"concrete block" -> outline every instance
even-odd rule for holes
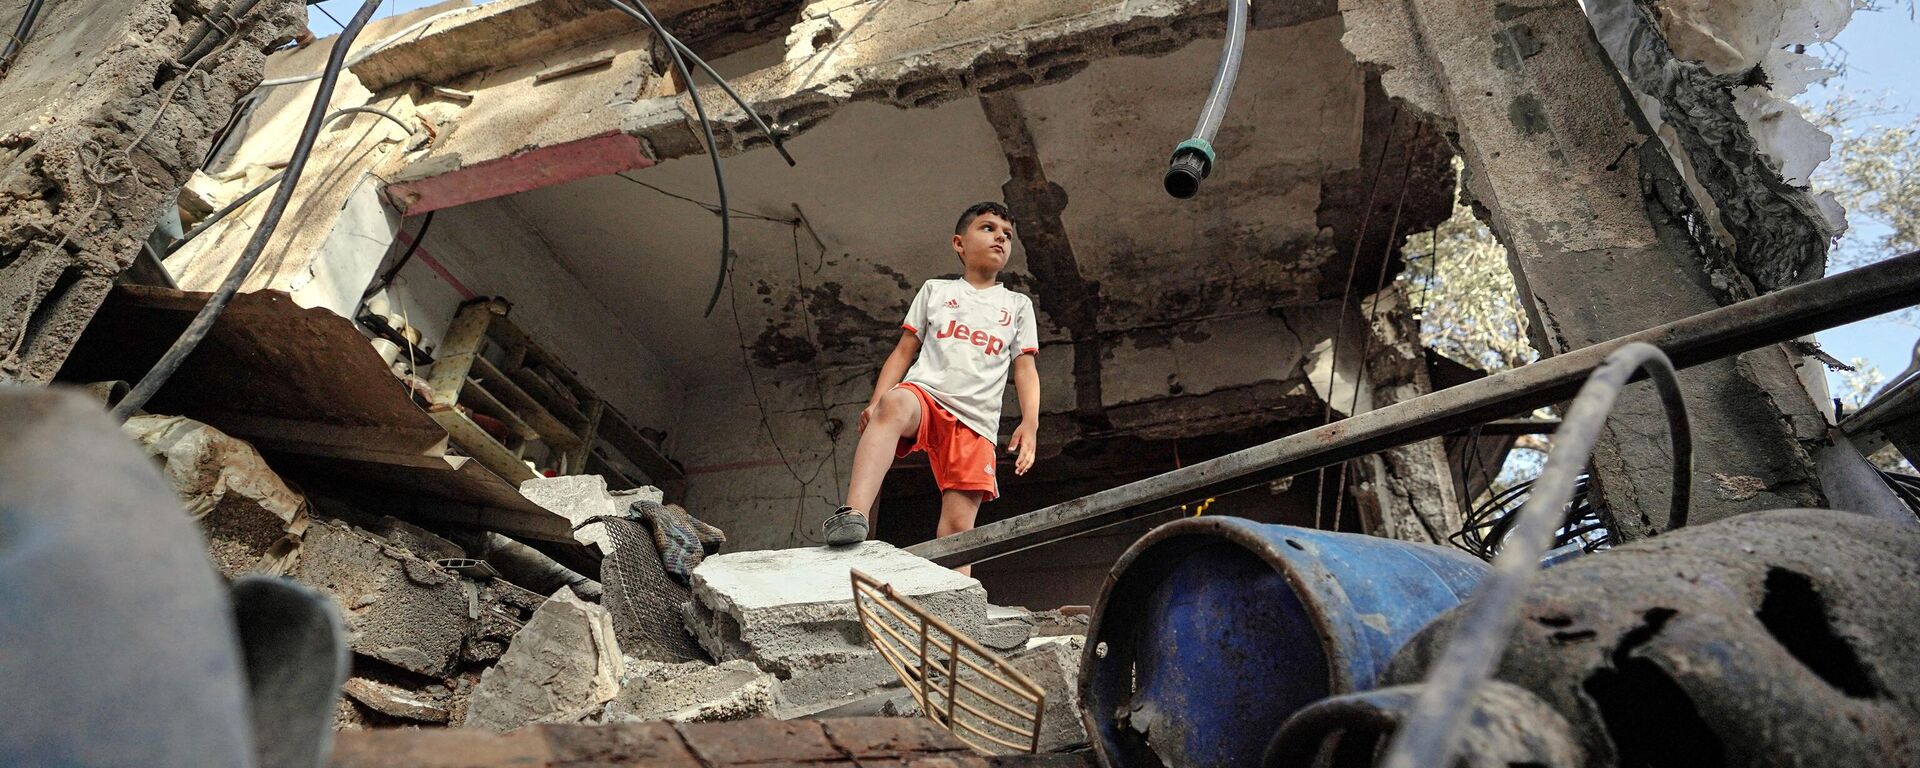
[[[611,616],[600,606],[584,602],[564,587],[551,596],[517,635],[499,663],[484,672],[470,699],[465,726],[506,731],[536,722],[575,722],[618,695],[623,664],[613,632]]]
[[[447,675],[475,624],[468,583],[434,564],[414,556],[373,535],[336,522],[315,520],[306,531],[298,562],[291,573],[294,579],[329,592],[342,610],[354,652],[421,674],[439,677]]]
[[[593,516],[624,516],[633,502],[643,500],[664,503],[664,495],[659,489],[649,486],[617,492],[609,491],[605,479],[597,474],[555,477],[539,477],[527,481],[520,486],[520,493],[531,501],[570,520],[576,526]],[[576,539],[583,544],[599,546],[602,555],[612,555],[614,543],[604,526],[590,526],[575,533]]]
[[[1034,637],[1036,621],[1033,615],[1023,609],[988,605],[988,623],[973,638],[989,648],[1000,651],[1016,650],[1024,647],[1030,638]]]
[[[1079,668],[1085,645],[1085,638],[1081,636],[1036,637],[1029,647],[1005,657],[1011,664],[1046,691],[1045,710],[1042,718],[1039,752],[1057,752],[1087,744],[1089,740],[1079,714],[1078,681]]]
[[[687,627],[706,650],[719,660],[746,659],[779,677],[775,702],[778,717],[805,717],[857,700],[897,681],[892,670],[866,640],[853,605],[849,570],[856,568],[894,586],[961,631],[976,636],[987,624],[986,594],[979,582],[882,542],[872,541],[848,548],[813,548],[727,553],[706,559],[693,575],[692,601],[687,608]]]
[[[745,660],[732,660],[716,665],[693,662],[666,664],[658,662],[638,662],[647,666],[646,671],[623,680],[621,691],[608,706],[607,722],[640,721],[707,722],[774,716],[773,695],[774,677]]]

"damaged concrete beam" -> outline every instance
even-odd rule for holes
[[[186,6],[160,0],[124,3],[52,0],[40,15],[39,34],[22,43],[18,59],[0,82],[0,102],[9,106],[0,124],[0,300],[0,381],[46,382],[53,378],[116,277],[133,263],[141,247],[231,115],[236,101],[260,79],[266,50],[297,31],[300,5],[289,0],[262,0],[211,53],[184,67],[175,62],[187,52],[187,37],[200,21]]]
[[[1717,244],[1688,227],[1698,212],[1663,144],[1647,132],[1637,105],[1627,96],[1578,3],[1567,0],[1519,6],[1493,0],[1345,0],[1346,44],[1362,60],[1382,69],[1385,88],[1457,135],[1468,167],[1468,188],[1510,253],[1517,281],[1530,313],[1533,343],[1545,355],[1555,355],[1720,306],[1721,297],[1709,286],[1737,277],[1718,270]],[[1690,369],[1680,374],[1690,407],[1696,444],[1693,522],[1708,522],[1748,510],[1820,505],[1815,475],[1802,440],[1818,439],[1823,424],[1784,349],[1771,347]],[[1594,457],[1597,487],[1618,534],[1631,539],[1664,529],[1669,466],[1664,420],[1651,393],[1626,392]]]
[[[365,87],[376,92],[406,81],[445,84],[467,75],[499,68],[502,63],[549,57],[553,52],[644,30],[641,25],[626,14],[612,8],[606,0],[511,0],[478,6],[472,12],[453,17],[431,33],[403,41],[373,54],[350,68]],[[709,36],[743,25],[757,25],[778,14],[793,10],[794,0],[754,0],[750,2],[721,2],[717,0],[654,0],[647,5],[669,31],[689,47]]]

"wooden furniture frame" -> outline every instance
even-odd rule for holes
[[[615,488],[633,488],[645,483],[660,487],[670,500],[677,500],[684,490],[684,474],[622,415],[590,389],[567,367],[509,319],[510,303],[498,297],[478,299],[461,306],[444,336],[427,379],[432,392],[427,410],[462,452],[516,486],[538,475],[523,460],[528,444],[539,441],[553,451],[553,469],[560,475],[600,474]],[[467,414],[467,410],[498,420],[508,429],[505,441],[497,439]],[[486,353],[497,348],[502,362],[496,364]]]

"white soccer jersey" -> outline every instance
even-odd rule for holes
[[[1030,299],[999,284],[979,290],[962,279],[928,279],[915,296],[903,322],[903,328],[921,338],[921,349],[904,380],[920,387],[970,429],[997,444],[1000,413],[1012,361],[1017,355],[1036,353],[1039,345],[1034,310]]]

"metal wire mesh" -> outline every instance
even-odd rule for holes
[[[626,517],[598,516],[581,524],[605,524],[615,544],[614,551],[603,558],[600,574],[604,592],[601,604],[612,614],[616,638],[624,654],[635,658],[665,661],[710,660],[686,630],[680,606],[691,599],[690,590],[666,572],[652,536],[644,523]]]
[[[867,638],[895,672],[923,712],[982,754],[1032,753],[1038,750],[1041,721],[1045,708],[1045,691],[1003,658],[977,643],[893,588],[855,569],[851,573],[855,605]]]

